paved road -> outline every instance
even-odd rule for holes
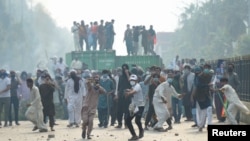
[[[30,122],[26,121],[20,121],[21,125],[19,126],[4,127],[0,128],[0,140],[3,141],[81,141],[85,140],[81,138],[81,128],[66,128],[67,124],[68,124],[66,120],[58,120],[56,121],[59,125],[55,126],[55,132],[50,131],[45,133],[39,133],[38,131],[34,132],[30,130],[32,130],[33,126]],[[207,132],[206,127],[202,132],[198,132],[198,128],[192,128],[191,126],[194,122],[188,122],[182,121],[181,124],[174,124],[173,129],[166,132],[157,132],[152,130],[146,131],[144,137],[139,141],[207,141]],[[96,118],[94,121],[94,129],[92,133],[92,141],[127,141],[131,136],[128,129],[117,129],[111,126],[105,129],[97,127],[98,121]],[[138,132],[136,125],[134,123],[135,130]]]

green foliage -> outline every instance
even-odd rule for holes
[[[246,27],[243,21],[248,21],[248,7],[247,1],[243,0],[210,0],[212,1],[207,1],[198,5],[191,4],[190,6],[185,8],[185,11],[181,14],[180,19],[180,28],[176,30],[175,34],[174,45],[174,50],[178,51],[180,56],[184,58],[193,58],[194,55],[196,59],[197,58],[214,59],[226,57],[231,57],[237,54],[240,55],[248,49],[249,51],[249,37],[242,39],[242,35],[246,34]],[[244,43],[240,43],[238,49],[234,50],[232,43],[239,40],[245,41]]]

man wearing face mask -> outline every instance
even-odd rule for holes
[[[129,70],[129,66],[127,64],[123,64],[122,67],[122,74],[119,78],[118,87],[118,103],[117,114],[118,126],[115,127],[117,128],[121,128],[122,126],[122,117],[123,119],[123,116],[125,120],[129,113],[128,109],[131,99],[131,97],[125,97],[125,91],[126,89],[130,89],[131,87],[129,80],[131,74]],[[126,120],[125,122],[125,129],[126,127]]]
[[[166,81],[166,78],[163,76],[161,74],[161,68],[156,66],[152,66],[150,69],[150,73],[151,72],[148,76],[147,75],[144,81],[145,85],[149,84],[153,81],[152,77],[155,73],[156,74],[160,75],[159,81],[161,82],[161,83]]]
[[[5,70],[0,70],[0,118],[1,118],[2,110],[3,108],[4,110],[4,117],[3,115],[4,119],[5,123],[4,122],[4,127],[5,127],[9,126],[7,125],[9,113],[10,103],[10,96],[11,96],[10,94],[11,82],[9,78],[7,77],[8,75]],[[1,124],[1,119],[0,120],[0,126]]]
[[[240,81],[238,75],[234,70],[235,67],[233,63],[229,63],[227,66],[226,78],[228,78],[228,84],[232,86],[236,91],[237,92],[239,91]],[[241,122],[240,121],[240,113],[238,109],[236,117],[237,123]]]
[[[182,77],[183,81],[183,98],[182,100],[185,112],[186,118],[185,122],[186,121],[193,121],[192,116],[192,109],[191,96],[193,85],[194,80],[194,76],[195,76],[193,72],[191,72],[191,66],[189,65],[185,65],[184,68]]]
[[[172,97],[179,99],[180,101],[179,97],[172,96],[170,97],[171,96],[166,97],[168,98],[167,100],[168,102],[167,107],[168,105],[168,110],[170,113],[170,117],[169,118],[168,117],[166,121],[168,125],[168,128],[165,130],[171,130],[173,128],[172,125],[172,115],[171,113],[173,113],[172,110]],[[168,76],[167,81],[169,84],[169,86],[172,86],[175,90],[176,91],[175,87],[173,85],[174,72],[172,69],[168,71]]]
[[[197,125],[200,131],[202,131],[206,123],[206,119],[208,120],[208,124],[211,124],[212,120],[212,109],[210,91],[209,84],[211,81],[212,75],[210,72],[211,67],[207,64],[204,64],[204,68],[202,72],[202,70],[200,67],[196,67],[195,70],[196,73],[194,81],[193,93],[192,91],[191,101],[193,101],[192,99],[193,97],[196,101],[196,107]]]
[[[20,85],[20,81],[19,78],[16,77],[16,75],[15,71],[10,71],[11,83],[10,93],[11,95],[10,105],[9,116],[9,125],[12,126],[12,105],[13,103],[14,111],[14,117],[16,125],[20,125],[19,122],[18,118],[19,114],[19,101],[20,97],[18,93],[17,92],[18,86]]]
[[[84,84],[83,80],[79,77],[77,75],[75,70],[73,70],[70,72],[70,76],[71,78],[67,80],[65,87],[65,98],[64,96],[65,101],[67,104],[69,120],[69,125],[67,125],[67,127],[71,127],[74,125],[78,128],[80,123],[81,123],[81,112],[83,100],[83,98],[86,94],[85,84]]]
[[[170,125],[170,128],[173,128],[171,127],[171,123],[169,124],[169,118],[171,118],[170,112],[169,109],[171,109],[171,96],[176,96],[174,97],[180,98],[181,96],[181,94],[178,94],[175,89],[169,82],[172,82],[169,80],[162,83],[156,88],[153,99],[153,104],[154,108],[158,121],[154,127],[154,130],[161,132],[163,132],[167,130],[163,128],[163,124],[167,121],[168,124]]]
[[[102,73],[102,77],[101,75],[100,81],[99,83],[101,87],[102,87],[106,90],[106,94],[103,94],[99,95],[98,102],[98,116],[99,122],[98,126],[101,127],[107,128],[109,119],[110,108],[112,100],[111,98],[113,97],[111,95],[114,91],[114,86],[113,82],[110,78],[108,74],[110,72],[107,70],[103,70]]]
[[[172,108],[174,120],[174,123],[180,123],[180,121],[182,113],[182,100],[177,98],[173,96],[172,97]],[[180,78],[181,75],[179,70],[175,70],[174,73],[174,75],[172,83],[171,83],[172,85],[175,89],[177,93],[181,93],[181,89]]]
[[[125,95],[127,97],[132,97],[131,102],[129,106],[129,114],[126,118],[126,122],[129,130],[132,136],[129,140],[136,140],[143,137],[144,135],[144,131],[142,127],[141,119],[144,108],[144,104],[145,106],[142,90],[140,85],[138,82],[138,77],[134,74],[133,73],[130,77],[130,84],[132,87],[131,89],[127,89]],[[137,124],[139,131],[139,136],[136,135],[134,128],[131,121],[132,121],[135,116],[135,123]]]

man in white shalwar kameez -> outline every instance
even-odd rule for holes
[[[39,129],[40,132],[46,132],[48,131],[46,126],[43,120],[44,118],[43,112],[43,108],[40,95],[39,90],[36,86],[33,85],[33,80],[29,78],[26,80],[27,84],[27,85],[30,89],[30,97],[31,101],[28,105],[27,103],[28,108],[25,114],[25,117],[35,125],[33,129],[33,131]]]
[[[222,78],[220,81],[223,86],[223,87],[219,89],[224,93],[226,98],[228,102],[228,107],[226,111],[227,111],[227,119],[229,123],[233,125],[237,125],[238,124],[236,119],[236,115],[238,110],[248,115],[250,114],[250,112],[248,108],[242,103],[237,94],[235,90],[232,86],[228,84],[228,79],[226,78]]]
[[[177,97],[177,98],[181,96],[181,94],[178,94],[172,85],[171,85],[166,81],[162,83],[156,88],[153,99],[153,101],[154,108],[158,121],[154,127],[155,130],[160,131],[164,131],[163,126],[164,122],[170,117],[170,113],[168,109],[168,107],[171,107],[171,96]]]
[[[80,51],[79,35],[79,25],[78,27],[76,20],[75,22],[74,20],[73,25],[71,28],[71,32],[73,33],[73,37],[74,41],[75,51]]]
[[[76,75],[76,71],[74,70],[70,72],[70,76],[71,78],[67,80],[67,81],[65,89],[65,99],[68,105],[67,104],[69,119],[69,125],[66,127],[71,127],[74,125],[76,125],[78,128],[81,123],[81,112],[83,100],[83,98],[85,95],[86,94],[85,89],[85,85],[83,80]]]

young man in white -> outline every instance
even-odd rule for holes
[[[30,89],[31,93],[30,99],[31,97],[31,101],[28,105],[27,103],[28,108],[25,114],[25,117],[35,125],[32,131],[39,129],[40,132],[46,132],[48,131],[46,126],[43,120],[44,118],[43,112],[43,108],[40,95],[39,90],[36,86],[33,85],[33,80],[30,78],[26,79],[27,85]]]
[[[244,113],[248,115],[250,114],[250,112],[248,108],[242,103],[237,94],[235,90],[232,86],[228,84],[228,78],[221,78],[220,81],[223,86],[219,89],[225,94],[225,96],[228,102],[228,107],[226,111],[227,111],[227,119],[230,124],[236,125],[238,124],[236,118],[237,111],[239,110]]]
[[[132,136],[133,137],[128,140],[136,140],[143,137],[144,135],[144,131],[142,127],[141,119],[143,111],[144,111],[144,107],[145,103],[144,102],[144,98],[140,84],[138,82],[138,77],[134,74],[133,73],[130,77],[130,83],[132,87],[132,89],[127,89],[125,95],[126,97],[130,97],[131,95],[132,99],[131,102],[129,106],[129,110],[130,114],[127,116],[126,120],[127,126]],[[135,121],[138,127],[139,131],[139,136],[136,135],[134,128],[131,121],[132,121],[135,116]]]
[[[171,107],[171,96],[173,96],[179,98],[181,97],[181,94],[178,94],[175,89],[172,85],[170,85],[168,81],[164,81],[166,82],[161,83],[156,89],[154,94],[153,101],[154,108],[158,121],[154,127],[155,130],[158,131],[165,131],[167,130],[163,129],[163,125],[170,116],[170,111],[169,113],[168,107]]]

